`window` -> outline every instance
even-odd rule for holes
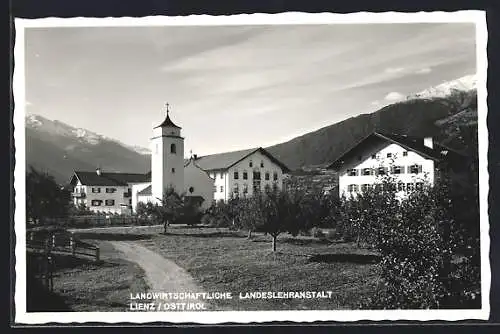
[[[278,184],[275,182],[273,182],[273,186],[271,187],[273,187],[273,191],[277,191],[278,189]]]
[[[278,180],[278,173],[277,172],[273,172],[273,180],[276,181]]]
[[[243,173],[243,180],[247,180],[248,178],[248,174],[245,170]]]
[[[245,184],[243,184],[243,193],[248,193],[248,186],[245,182]]]
[[[214,194],[216,191],[217,193],[217,188],[214,184],[213,189]]]
[[[418,174],[422,172],[422,165],[415,164],[415,165],[410,166],[408,167],[409,171],[409,173],[414,174]]]
[[[224,177],[222,171],[220,174],[220,179],[223,179]]]
[[[109,200],[106,200],[105,203],[106,206],[114,206],[115,204],[115,200],[111,200],[113,199]]]
[[[100,206],[102,201],[100,200],[92,200],[91,202],[91,206]]]
[[[271,190],[271,186],[268,184],[266,184],[265,187],[265,192],[270,192]]]
[[[362,184],[361,187],[361,191],[362,191],[364,192],[369,190],[370,188],[370,184]]]
[[[260,172],[254,171],[253,174],[253,179],[255,180],[259,180],[261,179],[261,175]]]
[[[267,182],[270,178],[270,176],[269,172],[266,172],[265,175],[265,179]]]
[[[373,159],[377,159],[377,155],[375,154],[374,154],[370,157]]]
[[[133,204],[132,203],[132,199],[129,199],[129,205]]]
[[[220,192],[223,192],[224,191],[224,187],[222,186],[220,186]]]
[[[357,192],[358,190],[358,185],[356,184],[351,184],[349,185],[348,186],[348,192]]]
[[[404,151],[403,154],[404,157],[408,156],[408,151]]]
[[[253,163],[250,159],[249,163],[249,167],[253,167]]]
[[[234,178],[235,180],[239,179],[239,176],[238,171],[235,171],[234,174]]]
[[[387,158],[391,158],[392,157],[392,153],[387,153],[386,157],[387,155]]]
[[[397,185],[397,190],[400,191],[405,191],[405,183],[401,182],[400,181]]]
[[[364,168],[362,171],[362,175],[366,176],[368,175],[372,175],[372,169],[370,168]]]
[[[261,161],[260,166],[262,169],[264,167],[264,163],[265,162]]]
[[[351,169],[347,170],[347,175],[350,176],[357,176],[358,174],[358,170],[356,169]]]
[[[176,146],[173,142],[170,146],[170,151],[172,154],[176,154]]]
[[[190,188],[188,189],[190,193],[193,193],[194,191],[194,187],[190,186],[192,187],[188,187]]]
[[[175,168],[172,168],[171,171],[173,173],[175,173]]]
[[[117,189],[115,188],[106,188],[105,191],[107,193],[112,193],[116,192]]]
[[[415,189],[418,190],[422,190],[423,188],[423,183],[421,182],[417,182],[415,185]]]
[[[389,168],[385,167],[379,167],[377,170],[377,174],[380,175],[386,175],[387,173],[387,169]]]
[[[407,191],[412,191],[416,188],[415,187],[414,183],[407,183]]]
[[[92,193],[100,193],[101,192],[101,188],[99,187],[95,187],[97,188],[92,187]]]
[[[235,183],[233,187],[233,192],[235,193],[239,193],[239,187],[237,183]]]
[[[394,174],[404,174],[404,167],[402,166],[393,166],[391,171]]]

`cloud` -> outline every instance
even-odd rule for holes
[[[401,67],[388,67],[390,68],[386,68],[384,72],[390,74],[397,74],[401,73],[405,71],[405,68]]]
[[[390,101],[395,101],[400,100],[405,98],[405,95],[402,94],[398,92],[391,92],[387,94],[384,99]]]
[[[427,74],[431,72],[432,71],[431,68],[428,67],[422,68],[414,72],[417,74]]]

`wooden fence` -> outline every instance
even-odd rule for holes
[[[46,219],[46,224],[49,225],[69,228],[71,227],[75,228],[98,227],[121,226],[143,226],[154,225],[155,223],[152,219],[144,217],[111,215],[87,215],[85,216],[73,216],[65,218]]]
[[[96,262],[100,260],[100,250],[98,246],[84,242],[74,237],[72,233],[66,232],[42,233],[35,231],[27,231],[27,240],[26,242],[28,250],[35,252],[46,254],[48,256],[54,253],[65,254],[69,254],[73,256],[84,256],[93,258]]]

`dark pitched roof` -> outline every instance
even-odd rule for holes
[[[163,127],[172,127],[181,129],[182,128],[173,123],[169,116],[168,112],[167,111],[167,115],[164,121],[159,125],[154,128]]]
[[[142,196],[151,196],[152,194],[152,187],[150,184],[149,186],[137,193],[137,195]]]
[[[433,148],[425,146],[421,137],[412,137],[404,135],[385,133],[377,132],[373,132],[362,139],[342,154],[333,162],[326,168],[333,169],[338,168],[342,166],[346,157],[357,148],[359,147],[368,141],[373,140],[386,141],[397,144],[409,150],[416,152],[429,159],[436,161],[440,161],[444,159],[448,153],[453,150],[437,143],[433,143]]]
[[[102,172],[99,176],[94,170],[93,172],[83,171],[75,171],[70,183],[74,185],[78,179],[83,185],[98,186],[126,186],[130,183],[135,183],[150,182],[151,178],[149,174],[127,173],[114,173]]]
[[[198,157],[194,160],[196,165],[205,170],[224,170],[229,168],[245,158],[256,152],[260,152],[266,156],[272,161],[281,167],[285,172],[289,172],[289,168],[270,153],[266,150],[260,147],[259,148],[255,148],[243,150],[228,152]]]

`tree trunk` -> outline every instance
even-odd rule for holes
[[[358,231],[356,241],[356,245],[358,249],[360,245],[360,236],[361,232],[359,228]]]
[[[276,247],[277,235],[273,235],[272,238],[273,238],[272,240],[272,244],[273,252],[276,252]]]

